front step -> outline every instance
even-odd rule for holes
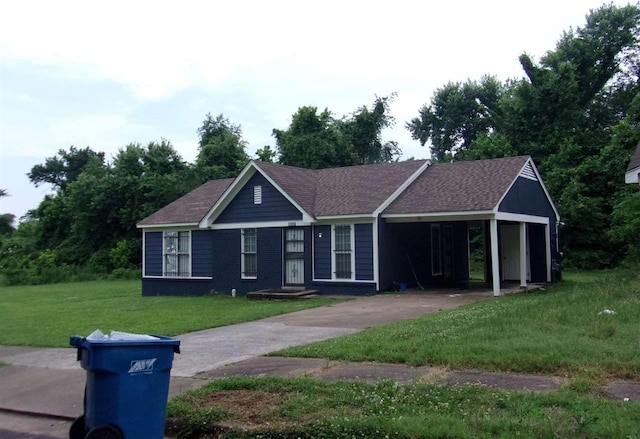
[[[286,288],[260,290],[247,293],[246,298],[252,300],[266,299],[269,300],[294,300],[303,298],[307,298],[318,295],[318,290],[302,290],[298,288]]]

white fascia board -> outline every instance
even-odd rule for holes
[[[531,164],[532,168],[534,171],[538,179],[538,182],[541,186],[547,198],[547,199],[553,210],[555,215],[556,221],[560,222],[560,216],[558,211],[550,196],[550,195],[542,179],[536,166],[531,157],[529,157],[516,176],[511,183],[506,191],[502,195],[494,208],[494,212],[498,213],[498,210],[500,205],[515,183],[520,175],[520,173],[527,164]]]
[[[165,224],[143,225],[137,225],[137,228],[142,229],[150,229],[173,230],[188,230],[197,229],[199,225],[198,223],[176,223],[172,224]]]
[[[322,224],[350,223],[372,223],[375,219],[375,217],[370,215],[354,214],[356,215],[346,215],[324,216],[318,216],[315,223],[319,225]]]
[[[411,184],[432,164],[431,160],[428,160],[421,166],[394,191],[373,213],[373,216],[376,217],[381,213]]]
[[[625,173],[625,183],[630,184],[639,183],[640,181],[640,168],[635,168]]]
[[[253,222],[212,224],[208,229],[213,230],[224,230],[248,228],[274,228],[297,227],[301,227],[308,226],[315,223],[307,222],[300,220],[294,221],[275,221]]]
[[[311,215],[303,208],[285,191],[268,175],[265,171],[260,168],[258,164],[252,161],[255,167],[267,181],[287,199],[297,209],[302,213],[303,217],[302,221],[309,223],[314,221],[314,217]]]
[[[424,222],[476,220],[493,219],[496,213],[492,210],[483,210],[481,211],[440,212],[428,213],[396,214],[382,214],[381,217],[389,222]]]
[[[249,162],[211,208],[205,215],[199,224],[199,228],[208,228],[215,220],[237,194],[244,186],[251,176],[256,172],[257,168],[254,161],[250,160]]]
[[[549,218],[531,215],[510,213],[504,212],[497,212],[495,216],[497,220],[505,221],[509,221],[523,223],[527,223],[542,224],[549,225]]]

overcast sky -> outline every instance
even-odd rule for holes
[[[0,186],[12,196],[0,198],[0,213],[12,213],[19,217],[37,205],[50,188],[32,186],[25,175],[32,167],[72,145],[105,152],[108,159],[130,142],[146,143],[163,138],[170,140],[185,160],[192,162],[197,154],[197,130],[207,113],[224,114],[231,122],[241,125],[250,155],[266,144],[275,147],[272,128],[286,129],[298,107],[310,104],[342,116],[393,92],[399,93],[391,109],[397,126],[385,132],[385,140],[398,140],[404,157],[427,158],[429,149],[412,140],[404,126],[445,82],[479,78],[484,74],[495,74],[501,79],[523,76],[517,57],[525,51],[537,59],[553,47],[564,29],[584,25],[587,12],[603,3],[597,0],[479,1],[321,1],[121,1],[95,2],[85,1],[7,1],[0,4]]]

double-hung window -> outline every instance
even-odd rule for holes
[[[191,277],[191,242],[190,231],[165,231],[163,234],[163,274],[166,277]]]
[[[257,279],[257,233],[255,228],[251,228],[249,229],[242,229],[241,256],[241,277],[244,279]]]
[[[333,262],[335,279],[354,279],[353,264],[354,264],[353,257],[353,230],[352,225],[348,224],[349,225],[335,225],[333,229]]]

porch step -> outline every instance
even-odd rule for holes
[[[304,298],[309,298],[318,295],[318,290],[307,290],[296,288],[282,288],[278,289],[272,289],[260,290],[247,293],[246,297],[250,300],[258,300],[262,299],[273,300],[294,300]]]

